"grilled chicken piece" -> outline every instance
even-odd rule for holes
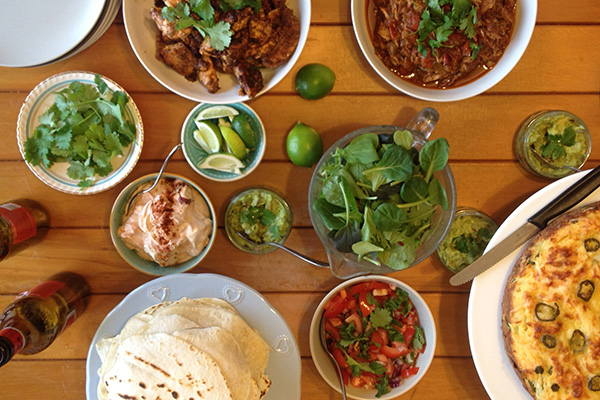
[[[176,30],[176,22],[172,22],[165,20],[162,16],[161,12],[161,8],[152,8],[150,11],[150,16],[154,21],[157,27],[161,32],[166,40],[181,40],[190,34],[191,34],[193,28],[189,27],[181,30]]]
[[[277,67],[289,59],[295,50],[300,37],[300,24],[298,18],[294,15],[292,9],[287,8],[279,8],[270,12],[267,17],[271,22],[273,29],[273,33],[271,41],[275,43],[261,58],[262,63],[265,67],[272,68]]]
[[[161,55],[167,65],[168,65],[180,74],[184,76],[191,81],[195,81],[197,77],[196,76],[195,66],[197,65],[197,60],[194,56],[189,48],[183,42],[178,42],[171,44],[166,44],[162,50]]]
[[[240,85],[238,92],[240,96],[246,95],[252,98],[256,96],[261,91],[264,86],[262,75],[259,69],[253,67],[244,62],[240,62],[233,66],[233,71]]]
[[[209,56],[203,55],[198,61],[196,68],[198,81],[205,86],[209,93],[216,93],[219,89],[218,79],[217,72],[211,58]]]

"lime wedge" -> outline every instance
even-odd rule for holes
[[[197,124],[198,129],[193,132],[193,136],[194,138],[202,148],[205,151],[209,154],[219,152],[221,147],[222,142],[221,135],[219,128],[214,124],[210,122],[206,121],[202,121]]]
[[[232,128],[236,131],[241,138],[245,144],[247,148],[252,149],[256,148],[256,141],[254,132],[245,114],[240,114],[233,117],[231,124]]]
[[[216,153],[208,156],[199,164],[199,168],[204,169],[208,168],[211,169],[238,174],[241,174],[241,169],[244,165],[237,157],[231,154],[223,153]]]
[[[227,117],[232,117],[240,113],[233,107],[220,105],[217,105],[201,110],[198,114],[194,119],[195,123],[196,122],[208,119],[213,119]]]
[[[227,126],[220,125],[219,128],[222,136],[231,151],[237,158],[241,160],[246,156],[248,151],[243,141],[240,137],[234,130]]]

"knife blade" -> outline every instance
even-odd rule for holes
[[[545,228],[550,221],[575,206],[586,198],[600,186],[600,164],[572,185],[541,209],[530,217],[524,224],[503,240],[485,253],[478,259],[462,270],[450,278],[450,282],[453,286],[457,286],[466,283],[493,266],[510,254],[535,235]]]

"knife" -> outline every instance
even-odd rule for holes
[[[600,164],[571,186],[528,219],[526,223],[519,228],[468,266],[450,278],[450,283],[455,286],[466,283],[493,266],[503,259],[536,234],[545,228],[549,222],[559,215],[573,207],[590,195],[600,184]]]

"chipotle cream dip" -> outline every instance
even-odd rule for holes
[[[200,254],[209,242],[213,222],[210,218],[209,208],[203,197],[192,187],[182,180],[171,178],[162,178],[150,192],[140,194],[136,197],[127,214],[123,216],[122,224],[118,231],[118,235],[128,248],[133,250],[144,259],[156,262],[162,267],[169,267],[186,261]],[[143,190],[151,185],[150,183],[139,189]]]

